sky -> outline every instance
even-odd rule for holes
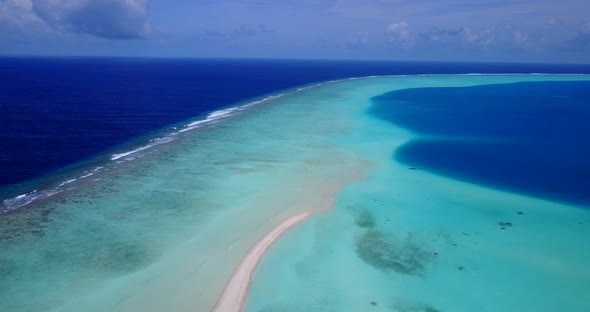
[[[0,55],[188,57],[283,58],[462,61],[536,62],[557,63],[590,63],[590,0],[337,0],[87,0],[0,0]]]

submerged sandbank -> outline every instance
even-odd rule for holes
[[[320,191],[318,196],[314,198],[306,198],[305,203],[310,206],[304,207],[300,207],[304,212],[292,216],[281,222],[264,235],[247,253],[230,277],[217,303],[212,311],[215,312],[222,312],[243,311],[253,276],[260,262],[270,247],[289,230],[311,217],[316,213],[325,212],[329,210],[334,206],[337,194],[347,182],[344,179],[339,181],[327,181],[322,185],[318,185]],[[351,176],[349,182],[365,178],[364,169]],[[365,162],[364,166],[369,166]]]

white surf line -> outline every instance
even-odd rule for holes
[[[238,312],[243,310],[248,292],[250,287],[252,277],[260,261],[266,252],[275,241],[279,239],[281,235],[294,226],[311,216],[313,212],[305,212],[292,217],[286,220],[275,227],[251,248],[232,275],[215,307],[213,308],[212,312]]]

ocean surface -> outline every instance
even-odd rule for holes
[[[338,118],[349,119],[349,133],[342,133],[338,141],[347,150],[370,162],[365,179],[347,184],[338,194],[334,208],[315,217],[284,235],[265,256],[256,274],[246,308],[246,312],[289,311],[394,311],[400,312],[473,311],[583,311],[590,309],[590,271],[587,266],[590,256],[590,211],[587,204],[589,181],[583,156],[569,154],[587,151],[587,87],[590,76],[500,76],[436,76],[378,78],[337,83],[332,97],[341,104]],[[549,193],[538,180],[550,185],[561,182],[573,188],[560,187]],[[472,146],[473,142],[490,145],[481,151]],[[568,116],[567,125],[546,123],[562,121]],[[481,99],[480,91],[492,97]],[[554,150],[554,143],[566,148]],[[505,98],[497,93],[506,89]],[[554,142],[566,136],[565,142]]]
[[[274,92],[307,84],[345,78],[384,75],[492,73],[590,73],[590,65],[575,65],[416,62],[341,61],[189,59],[72,58],[0,58],[0,140],[1,144],[0,163],[0,201],[24,194],[40,188],[45,189],[72,179],[63,169],[88,168],[94,164],[98,167],[114,153],[147,145],[146,141],[158,139],[157,133],[171,127],[186,126],[183,122],[240,102]],[[2,204],[0,211],[20,206],[28,200]],[[44,198],[43,194],[36,194],[30,198]],[[165,143],[167,139],[152,144]],[[56,181],[67,176],[65,181]]]
[[[332,210],[319,213],[278,240],[257,269],[245,311],[588,311],[590,245],[584,239],[590,235],[590,211],[588,207],[588,131],[589,75],[454,75],[465,73],[590,73],[590,66],[317,61],[101,59],[0,59],[1,177],[0,252],[0,307],[8,311],[209,311],[215,304],[229,276],[255,242],[283,219],[334,201]]]
[[[590,207],[590,140],[586,139],[590,134],[590,81],[564,82],[542,81],[453,88],[418,88],[396,91],[375,97],[372,112],[378,117],[423,135],[396,150],[395,158],[411,167],[422,168],[460,179],[520,193],[584,205]]]

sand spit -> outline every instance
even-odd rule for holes
[[[265,235],[247,254],[232,275],[215,307],[212,312],[237,312],[243,310],[253,274],[257,266],[264,255],[271,245],[283,234],[292,227],[303,221],[313,214],[311,212],[304,212],[288,219],[278,225]]]

